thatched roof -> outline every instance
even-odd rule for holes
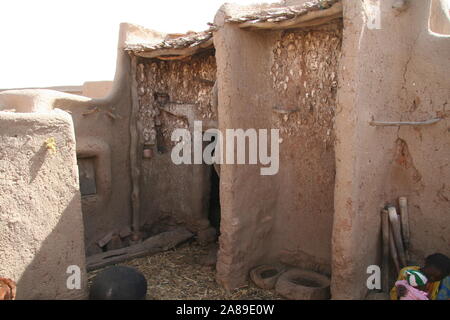
[[[299,5],[267,8],[256,12],[246,13],[242,15],[238,15],[226,18],[226,22],[231,23],[238,23],[240,28],[282,29],[291,28],[296,28],[309,25],[316,25],[324,23],[335,18],[342,17],[342,5],[341,0],[312,0]]]
[[[212,26],[208,30],[200,32],[189,32],[185,34],[168,34],[161,42],[148,44],[149,43],[130,44],[125,47],[125,51],[130,51],[139,56],[150,58],[158,57],[164,59],[178,59],[182,57],[191,55],[207,49],[213,48],[213,32],[216,27]]]
[[[299,5],[277,7],[273,6],[267,7],[263,9],[259,6],[250,6],[245,9],[240,7],[236,12],[227,16],[224,23],[238,23],[240,28],[261,29],[284,29],[305,27],[323,24],[333,19],[342,17],[342,4],[341,0],[312,0]],[[126,44],[125,50],[141,57],[150,58],[155,58],[166,60],[180,59],[214,47],[213,40],[213,32],[217,27],[210,23],[210,29],[200,32],[189,32],[185,34],[169,34],[151,38],[146,42]]]

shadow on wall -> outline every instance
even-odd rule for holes
[[[53,228],[52,232],[48,235],[37,252],[33,254],[34,258],[28,265],[17,282],[17,299],[82,299],[87,297],[87,276],[84,264],[84,246],[74,240],[83,238],[79,234],[81,230],[73,227],[73,214],[80,211],[80,202],[78,197],[74,197],[62,213],[58,222]],[[68,290],[67,286],[67,279],[71,274],[66,273],[69,266],[79,264],[82,260],[84,265],[80,265],[80,280],[81,289]]]
[[[32,157],[29,165],[30,169],[30,183],[33,183],[37,176],[46,159],[47,153],[47,149],[45,145],[42,145],[41,147]]]

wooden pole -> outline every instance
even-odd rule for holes
[[[400,214],[402,230],[403,242],[404,242],[405,250],[406,255],[408,256],[408,251],[410,243],[410,239],[409,220],[407,202],[407,198],[405,197],[400,197],[399,200]]]
[[[137,60],[134,54],[131,58],[131,97],[132,99],[131,104],[130,127],[130,164],[132,188],[131,194],[132,216],[133,240],[138,240],[139,236],[140,220],[140,201],[139,178],[140,174],[138,150],[139,148],[139,137],[140,133],[139,128],[139,103],[137,91],[136,68]]]
[[[401,268],[402,267],[406,266],[406,257],[402,240],[400,223],[398,215],[395,207],[391,206],[388,209],[389,215],[389,219],[391,224],[392,232],[394,239],[395,245],[397,249],[398,256],[399,258]]]
[[[90,271],[110,265],[136,258],[145,256],[168,250],[192,238],[193,234],[185,228],[178,228],[173,230],[161,233],[155,236],[149,238],[137,244],[124,248],[108,251],[88,257],[86,262],[88,271]]]
[[[388,210],[383,209],[381,212],[382,239],[382,252],[383,250],[382,257],[382,290],[387,293],[389,290],[389,233],[389,217]]]
[[[400,267],[398,259],[397,251],[395,245],[394,237],[393,235],[392,228],[390,229],[389,240],[390,254],[394,263],[397,273],[400,271]]]

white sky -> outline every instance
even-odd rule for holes
[[[0,0],[0,88],[31,87],[69,85],[80,85],[85,81],[112,80],[114,75],[119,22],[128,22],[137,24],[163,32],[185,32],[189,30],[200,31],[207,28],[206,22],[212,22],[217,10],[226,0],[60,0]],[[228,0],[228,2],[247,4],[258,2],[276,2],[276,0]]]
[[[185,32],[189,30],[200,31],[207,28],[206,22],[212,22],[216,11],[225,0],[76,0],[0,0],[0,88],[32,87],[70,85],[80,85],[85,81],[112,80],[114,76],[119,23],[126,22],[137,24],[163,32]],[[258,2],[276,2],[274,1],[246,0],[231,0],[231,2],[246,4]]]

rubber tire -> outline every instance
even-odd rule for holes
[[[278,279],[275,288],[276,292],[288,299],[293,300],[326,300],[330,298],[330,278],[315,272],[299,269],[291,269],[282,274]],[[300,278],[316,282],[319,286],[315,287],[302,285],[294,282],[296,278]]]
[[[261,265],[251,270],[250,275],[250,277],[257,287],[268,290],[270,290],[274,288],[279,276],[281,275],[282,271],[283,270],[281,270],[275,266],[269,265]],[[270,277],[265,277],[265,278],[261,276],[262,273],[270,270],[275,270],[276,274]]]

